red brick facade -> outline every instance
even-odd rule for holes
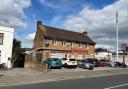
[[[61,29],[50,27],[43,25],[42,25],[41,21],[38,21],[37,24],[37,31],[35,36],[34,43],[35,50],[42,53],[42,57],[41,60],[44,60],[49,57],[56,57],[60,58],[65,57],[70,58],[81,59],[86,57],[90,57],[93,58],[95,53],[95,42],[93,42],[88,36],[86,32],[86,34],[84,33],[80,33],[69,31],[62,29]]]

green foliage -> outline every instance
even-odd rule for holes
[[[21,41],[20,41],[15,38],[13,40],[13,44],[12,53],[14,53],[20,51],[21,45]]]
[[[20,47],[23,45],[21,45],[21,41],[20,41],[15,38],[14,37],[13,42],[12,55],[12,63],[14,61],[17,53],[25,52],[25,49]]]

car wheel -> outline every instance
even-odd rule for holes
[[[48,65],[48,69],[51,69],[51,67],[52,66]]]
[[[59,69],[62,69],[62,67],[59,67]]]
[[[111,64],[108,64],[108,67],[112,67]]]
[[[93,70],[95,68],[89,68],[89,70]]]
[[[78,67],[76,66],[74,67],[72,68],[74,68]]]
[[[87,68],[83,65],[82,68],[83,69]]]
[[[66,64],[63,66],[66,68],[68,68],[68,65]]]

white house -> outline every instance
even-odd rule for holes
[[[11,64],[10,60],[7,59],[11,58],[12,52],[13,36],[14,30],[13,28],[5,27],[0,26],[0,64],[3,63],[5,63],[8,68],[11,68]]]
[[[118,61],[116,57],[116,52],[113,53],[113,57],[112,58],[114,61],[123,62],[123,52],[121,51],[119,51],[118,56]],[[128,51],[125,51],[124,60],[125,58],[125,64],[127,64],[128,66]]]
[[[108,60],[112,59],[112,52],[108,51],[107,49],[100,48],[96,49],[95,59],[96,58],[100,60],[101,59],[110,59]]]

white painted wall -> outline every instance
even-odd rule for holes
[[[97,52],[95,56],[95,58],[100,59],[98,60],[103,59],[112,59],[112,53],[108,52]]]
[[[65,54],[63,53],[51,53],[51,58],[60,58],[60,59],[65,57]]]
[[[0,26],[0,33],[3,33],[4,34],[3,41],[3,45],[0,45],[1,56],[0,59],[0,63],[6,63],[7,67],[10,68],[11,68],[11,64],[10,61],[8,61],[9,56],[11,59],[12,51],[13,37],[14,29],[13,28],[3,27]]]

